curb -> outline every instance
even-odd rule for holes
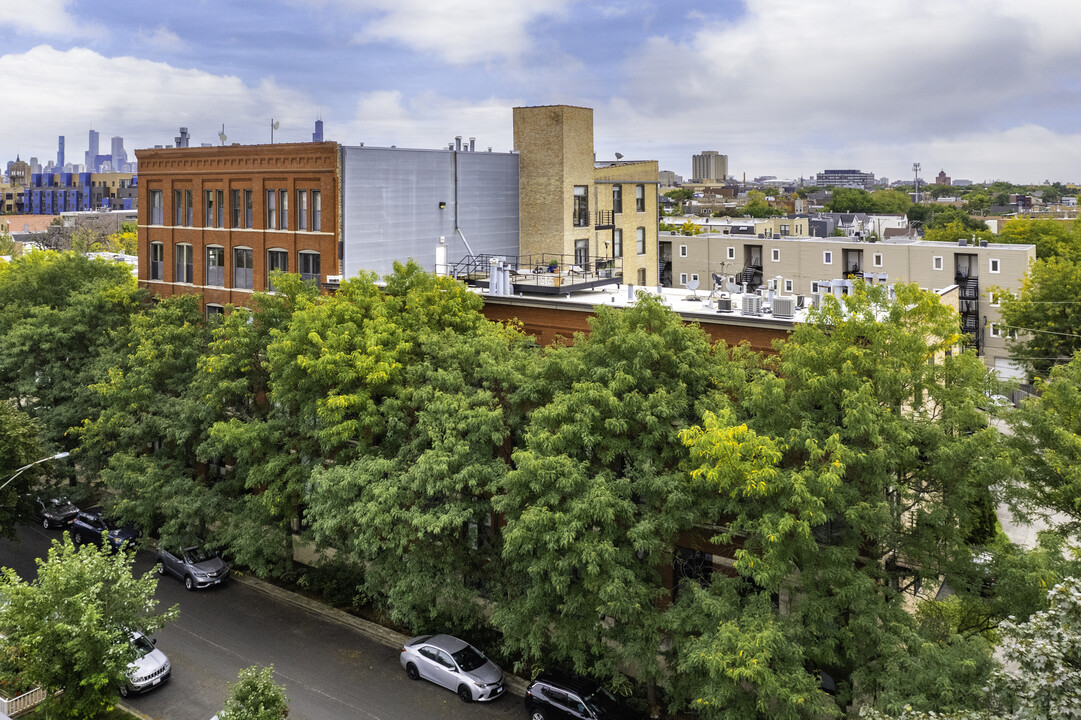
[[[155,720],[155,719],[135,709],[123,702],[118,702],[117,707],[123,711],[141,720]]]
[[[234,571],[231,579],[265,594],[322,616],[337,623],[348,626],[372,640],[385,646],[400,649],[410,637],[375,623],[352,615],[314,600],[282,588],[261,579]],[[505,685],[508,692],[523,697],[529,683],[523,679],[505,672]],[[145,720],[150,719],[140,715]]]

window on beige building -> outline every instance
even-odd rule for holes
[[[688,250],[687,245],[679,245],[679,256],[685,258],[688,254]]]
[[[574,227],[587,227],[589,224],[589,210],[588,203],[587,186],[573,186],[573,193],[572,223]]]
[[[943,256],[933,256],[933,270],[937,271],[941,271],[943,268]]]
[[[780,262],[780,250],[775,248],[776,249],[771,249],[771,261],[776,262]]]
[[[1000,273],[1000,260],[992,257],[989,261],[989,272],[994,273]]]
[[[623,233],[621,229],[615,229],[613,232],[613,257],[621,258],[623,255]]]
[[[874,253],[872,256],[872,263],[873,267],[883,267],[883,255],[880,253]]]
[[[823,251],[823,264],[830,265],[832,264],[832,251]]]
[[[635,185],[636,201],[636,212],[645,212],[645,186],[641,184]]]
[[[636,243],[637,253],[641,255],[646,253],[645,232],[645,227],[638,227],[636,230]]]
[[[736,247],[727,247],[727,259],[731,260],[735,259],[736,253]]]
[[[619,183],[612,186],[613,204],[613,213],[619,214],[623,212],[622,205],[622,187]]]

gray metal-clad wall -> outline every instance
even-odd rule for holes
[[[366,269],[380,275],[391,274],[393,262],[413,259],[429,271],[435,270],[436,248],[442,235],[446,240],[448,262],[453,263],[469,253],[455,230],[455,211],[462,231],[474,253],[516,256],[519,250],[518,161],[517,154],[437,150],[418,150],[358,147],[342,147],[342,226],[344,247],[343,270],[348,278]],[[458,185],[455,205],[455,174]]]

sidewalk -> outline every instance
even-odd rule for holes
[[[246,574],[234,573],[230,580],[247,586],[280,600],[322,616],[330,620],[352,628],[374,641],[386,646],[400,649],[410,637],[324,604],[315,600],[279,587],[270,583]],[[505,684],[508,692],[524,697],[528,682],[523,679],[505,672]]]

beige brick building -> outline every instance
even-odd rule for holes
[[[712,274],[721,274],[729,281],[754,287],[771,284],[780,295],[804,295],[806,303],[814,293],[835,292],[836,282],[860,278],[880,283],[913,282],[926,289],[940,291],[956,284],[962,330],[971,335],[972,342],[987,364],[1005,377],[1019,375],[1008,359],[1006,331],[1002,328],[997,289],[1017,291],[1030,264],[1036,258],[1034,245],[1004,244],[977,245],[919,241],[867,243],[843,238],[768,237],[710,234],[692,237],[663,234],[659,242],[672,244],[672,285],[678,287],[690,280],[698,279],[703,290],[712,287]]]
[[[657,161],[594,163],[592,109],[568,106],[514,107],[514,150],[519,153],[520,221],[520,251],[523,256],[560,255],[587,270],[613,260],[627,282],[642,285],[655,285],[658,281],[658,254],[657,245],[658,211],[657,201],[658,169]]]

